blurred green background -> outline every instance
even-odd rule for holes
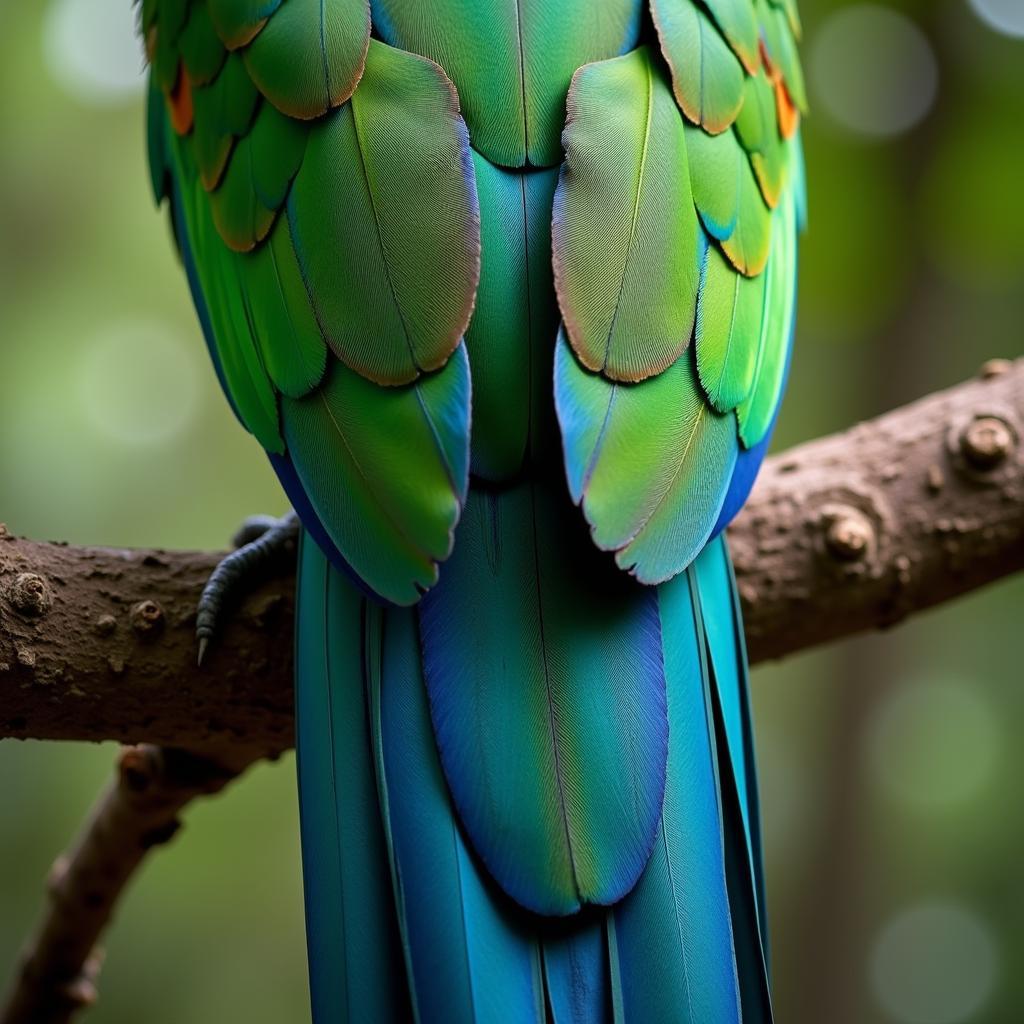
[[[1024,694],[1019,641],[1024,581],[1018,578],[911,622],[895,632],[845,643],[754,672],[778,1015],[786,1024],[951,1024],[1019,1021],[1024,1000],[1024,810],[1020,795]],[[0,521],[32,537],[114,545],[219,546],[252,511],[281,512],[286,504],[259,449],[232,420],[215,384],[163,218],[152,209],[144,163],[141,61],[128,0],[52,0],[3,5],[0,90]],[[794,372],[777,439],[779,448],[842,427],[972,374],[986,358],[1024,352],[1024,4],[1019,0],[900,0],[884,5],[803,0],[804,54],[814,112],[805,127],[812,222],[802,253],[800,320]],[[191,808],[183,836],[141,872],[109,935],[95,1023],[301,1022],[307,1018],[293,760],[253,770],[229,795]],[[39,907],[44,875],[109,773],[115,748],[4,741],[0,747],[0,969],[5,976]]]

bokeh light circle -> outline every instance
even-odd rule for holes
[[[971,7],[982,21],[995,30],[1003,34],[1015,37],[1024,37],[1024,2],[1020,0],[968,0]]]
[[[144,49],[136,30],[136,13],[128,0],[52,0],[44,25],[43,48],[47,68],[56,81],[68,92],[84,103],[109,104],[132,100],[144,90]]]
[[[121,320],[108,325],[84,342],[78,378],[79,396],[86,423],[101,437],[128,445],[157,445],[174,438],[194,422],[200,403],[201,373],[192,342],[157,320]]]
[[[839,125],[856,134],[880,138],[896,136],[909,130],[924,118],[934,103],[938,85],[937,63],[930,42],[910,19],[894,10],[874,4],[855,4],[841,9],[827,19],[813,40],[810,52],[810,64],[815,106],[820,107]]]
[[[993,708],[978,688],[954,679],[930,679],[912,683],[892,692],[875,712],[869,734],[867,751],[870,765],[886,793],[920,810],[941,810],[955,807],[974,797],[992,778],[1003,735]]]
[[[972,1019],[989,998],[995,986],[998,964],[998,947],[988,925],[971,910],[949,903],[929,903],[910,908],[893,917],[877,935],[870,957],[870,978],[873,992],[880,1006],[899,1024],[962,1024]]]

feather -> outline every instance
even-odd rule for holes
[[[212,21],[225,46],[232,50],[245,46],[258,34],[270,16],[281,6],[282,0],[206,0]]]
[[[349,565],[377,594],[398,604],[412,604],[437,578],[437,563],[448,556],[468,481],[469,370],[462,346],[444,369],[403,388],[382,388],[333,361],[322,386],[303,399],[282,398],[282,430],[298,476],[321,523]]]
[[[612,1024],[612,1014],[607,937],[607,911],[579,914],[566,921],[544,921],[543,957],[544,979],[551,1024]]]
[[[663,817],[653,855],[635,890],[615,909],[612,918],[612,982],[617,1007],[616,1024],[740,1024],[740,1020],[760,1021],[741,1013],[725,865],[724,826],[716,772],[715,739],[707,661],[700,611],[691,569],[658,590],[668,696],[669,746],[666,790]]]
[[[259,94],[253,85],[239,55],[231,54],[222,69],[208,85],[193,89],[194,125],[192,136],[195,157],[204,187],[209,191],[217,187],[224,172],[236,140],[248,131],[259,102]]]
[[[737,454],[735,417],[714,412],[705,402],[699,386],[693,354],[686,351],[669,370],[639,385],[620,385],[583,370],[563,339],[556,349],[555,396],[572,499],[581,504],[597,546],[616,553],[616,562],[645,583],[660,582],[683,570],[703,547],[720,512]]]
[[[372,0],[374,28],[387,43],[428,56],[447,70],[457,86],[475,147],[492,162],[507,167],[552,167],[561,163],[560,133],[564,122],[565,100],[573,74],[582,65],[616,56],[637,46],[643,0],[537,0],[481,0],[467,5],[463,0]]]
[[[750,75],[756,74],[761,64],[758,24],[754,15],[754,7],[750,0],[705,0],[705,4],[725,38]]]
[[[777,206],[786,181],[789,166],[787,148],[783,143],[778,126],[775,93],[763,70],[755,76],[746,79],[743,106],[736,123],[736,132],[742,145],[748,154],[765,202],[773,209]]]
[[[761,326],[766,274],[750,279],[736,272],[714,245],[707,245],[698,305],[695,344],[699,377],[712,406],[720,412],[730,411],[748,396],[753,385]]]
[[[537,430],[535,405],[550,397],[551,362],[559,318],[551,274],[551,210],[557,170],[518,172],[498,168],[474,151],[473,155],[481,212],[481,272],[474,313],[465,337],[473,374],[474,408],[472,439],[473,473],[492,482],[510,478],[522,468],[531,434]]]
[[[504,890],[527,909],[546,915],[572,914],[585,904],[610,904],[630,890],[646,862],[656,829],[664,780],[665,735],[664,694],[654,596],[594,558],[587,542],[565,522],[558,496],[538,482],[495,493],[471,492],[458,542],[440,583],[420,604],[425,673],[440,755],[453,799],[475,849]]]
[[[704,614],[702,622],[717,700],[720,709],[729,762],[732,770],[748,853],[758,895],[758,911],[762,941],[767,942],[764,921],[764,888],[757,788],[745,646],[731,565],[724,540],[720,538],[708,545],[694,564],[694,576]]]
[[[782,200],[777,216],[778,222],[772,238],[772,250],[767,272],[757,361],[751,393],[737,408],[740,436],[745,447],[752,448],[766,435],[779,403],[784,382],[795,312],[796,240],[794,197]]]
[[[369,0],[287,0],[244,51],[245,64],[253,81],[266,98],[284,113],[296,118],[311,119],[345,103],[353,94],[363,72],[370,35]]]
[[[683,124],[660,72],[644,47],[626,56],[585,67],[575,76],[568,100],[568,114],[564,138],[566,156],[554,202],[553,249],[556,288],[569,339],[583,365],[617,380],[638,381],[658,373],[673,363],[687,345],[692,332],[699,275],[698,228],[693,208],[687,200],[690,190]]]
[[[410,1015],[395,908],[378,803],[362,665],[361,606],[365,600],[329,566],[325,557],[309,539],[301,544],[296,645],[296,738],[311,1000],[314,1020],[330,1024],[405,1024]]]
[[[459,343],[469,321],[479,274],[479,219],[475,181],[466,132],[451,84],[436,64],[373,41],[370,46],[364,75],[351,103],[313,127],[287,206],[292,236],[309,294],[327,341],[344,363],[377,383],[400,384],[414,380],[420,372],[442,367]]]
[[[765,203],[749,162],[744,160],[739,164],[739,182],[738,211],[735,229],[721,244],[722,250],[736,269],[745,276],[754,277],[762,273],[767,263],[770,249],[773,221],[772,212]]]
[[[663,54],[672,72],[673,91],[677,102],[688,120],[713,134],[724,132],[734,121],[742,104],[744,71],[742,65],[706,13],[691,0],[651,0],[651,10]]]
[[[733,131],[728,130],[714,137],[700,128],[687,125],[685,132],[693,200],[706,231],[720,241],[729,238],[736,229],[740,211],[741,178],[748,161]]]
[[[283,452],[283,440],[280,433],[277,400],[261,360],[244,303],[237,255],[224,246],[216,231],[206,194],[200,182],[194,179],[190,187],[182,190],[185,222],[195,249],[203,254],[202,260],[196,261],[196,271],[207,306],[216,358],[234,405],[244,425],[269,452]]]
[[[303,124],[283,115],[269,104],[263,103],[250,130],[236,145],[223,178],[210,199],[215,223],[226,244],[237,251],[249,251],[266,237],[286,196],[289,187],[302,162],[307,132]]]
[[[760,23],[764,38],[769,66],[773,69],[776,79],[782,81],[800,112],[806,113],[808,105],[804,80],[793,29],[785,11],[767,0],[757,0]]]
[[[282,218],[275,226],[266,242],[243,260],[245,290],[253,328],[267,372],[279,392],[292,398],[300,398],[318,385],[323,378],[327,364],[327,349],[308,299],[291,243],[287,220]]]
[[[192,84],[200,86],[206,85],[215,78],[222,68],[227,57],[227,51],[212,25],[208,4],[192,3],[188,20],[181,34],[179,42],[182,60]]]
[[[437,756],[422,675],[414,614],[405,610],[367,608],[364,648],[368,653],[367,677],[370,696],[371,726],[385,831],[416,1019],[424,1022],[443,1021],[447,1024],[503,1024],[508,1021],[536,1024],[545,1023],[539,945],[524,917],[494,886],[469,851],[455,818]]]

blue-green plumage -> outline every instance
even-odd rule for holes
[[[152,63],[149,154],[154,190],[170,202],[174,232],[218,377],[239,420],[264,446],[305,527],[298,581],[296,720],[311,993],[315,1023],[760,1024],[771,1021],[763,872],[746,662],[736,589],[722,532],[748,494],[777,415],[793,334],[797,231],[805,207],[798,127],[804,101],[793,0],[141,0],[141,24]]]

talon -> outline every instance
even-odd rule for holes
[[[268,516],[253,516],[246,520],[235,534],[237,549],[226,556],[214,569],[205,585],[197,606],[196,633],[198,646],[197,659],[201,667],[211,642],[219,631],[225,611],[250,589],[284,569],[295,558],[295,544],[300,528],[299,517],[292,511],[279,519]]]

